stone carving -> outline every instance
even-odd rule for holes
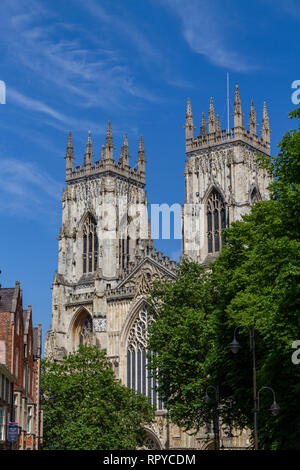
[[[82,325],[80,330],[79,335],[80,344],[82,344],[90,346],[93,344],[93,324],[91,318],[88,317]]]
[[[107,319],[104,317],[94,317],[93,320],[93,330],[96,332],[103,332],[107,331]]]

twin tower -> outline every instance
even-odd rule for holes
[[[270,131],[269,120],[265,102],[263,108],[261,135],[257,133],[258,124],[252,99],[249,116],[249,129],[245,127],[239,90],[236,84],[232,128],[222,129],[219,116],[215,114],[213,101],[211,97],[207,122],[203,112],[198,136],[194,137],[195,128],[190,100],[188,100],[185,125],[186,153],[187,157],[184,175],[185,179],[186,193],[182,214],[182,254],[203,263],[208,263],[216,257],[224,242],[223,233],[225,228],[249,211],[250,206],[257,201],[269,198],[267,188],[270,182],[270,176],[257,165],[257,153],[270,154]],[[102,194],[102,202],[113,203],[114,210],[107,209],[106,215],[112,218],[105,223],[108,227],[115,219],[115,230],[110,234],[111,238],[123,240],[113,254],[109,249],[108,260],[112,255],[119,256],[119,261],[125,257],[128,261],[119,263],[118,270],[120,271],[150,250],[154,250],[151,235],[150,223],[147,214],[147,204],[145,190],[145,154],[143,140],[140,136],[137,162],[137,166],[132,168],[129,162],[130,158],[127,134],[121,148],[119,162],[115,162],[113,153],[114,149],[111,125],[109,120],[105,143],[102,147],[100,161],[93,162],[93,152],[91,136],[89,131],[84,157],[83,165],[74,167],[74,152],[71,131],[69,135],[66,156],[66,181],[70,189],[85,181],[86,196],[86,205],[90,200],[89,193],[94,192],[90,186],[95,186],[92,182],[98,181]],[[128,221],[138,219],[133,237],[129,232]],[[114,199],[107,197],[108,187],[114,188]],[[118,224],[122,220],[123,228]]]
[[[69,136],[66,155],[66,184],[62,199],[62,224],[59,235],[58,268],[52,286],[52,322],[45,341],[45,356],[58,360],[77,349],[80,344],[95,345],[106,350],[109,362],[121,382],[147,396],[156,410],[156,420],[152,429],[147,429],[149,449],[184,448],[204,449],[209,444],[205,432],[192,437],[176,426],[169,423],[167,414],[156,392],[156,385],[147,368],[147,329],[152,320],[147,308],[149,295],[153,281],[163,279],[176,280],[176,262],[172,261],[154,248],[147,211],[148,204],[145,189],[145,154],[142,137],[139,143],[137,166],[132,168],[129,163],[129,151],[127,135],[121,149],[119,161],[114,161],[112,132],[110,122],[99,161],[93,161],[92,139],[89,133],[85,151],[83,165],[74,167],[74,152],[71,133]],[[258,165],[257,154],[270,154],[270,130],[266,107],[263,112],[262,137],[258,136],[255,109],[251,103],[249,130],[244,124],[238,86],[235,93],[234,112],[234,127],[223,131],[211,100],[207,123],[203,114],[199,135],[195,137],[191,105],[188,101],[185,128],[186,137],[185,200],[181,213],[182,221],[182,254],[206,265],[215,259],[224,245],[224,229],[247,213],[255,202],[268,198],[268,187],[271,177]],[[243,445],[238,442],[230,442],[231,447]]]
[[[199,135],[194,138],[194,128],[193,117],[190,100],[188,101],[185,126],[186,148],[185,184],[186,188],[185,202],[183,212],[183,254],[207,265],[216,258],[224,243],[224,229],[247,213],[256,201],[268,199],[268,187],[271,181],[270,175],[258,166],[257,154],[270,154],[270,131],[269,120],[265,102],[263,109],[261,136],[257,134],[257,121],[253,101],[251,103],[249,122],[249,130],[245,127],[239,90],[236,84],[233,115],[234,125],[232,129],[222,130],[219,116],[216,117],[212,98],[211,98],[207,123],[203,112]]]

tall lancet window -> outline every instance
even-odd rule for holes
[[[162,400],[157,391],[157,381],[151,374],[147,367],[149,351],[147,351],[147,330],[153,319],[149,313],[145,305],[135,320],[129,333],[127,347],[127,386],[143,394],[148,397],[149,401],[155,409],[161,410],[163,406]]]
[[[129,265],[129,261],[130,243],[130,238],[128,235],[127,238],[123,238],[123,237],[119,239],[119,264],[122,270],[124,270],[128,269]]]
[[[86,218],[83,229],[83,273],[93,272],[97,269],[98,255],[98,240],[96,228],[97,228],[96,222],[94,216],[90,216]]]
[[[225,204],[221,195],[216,189],[213,189],[207,202],[207,231],[208,253],[212,253],[219,252],[224,244],[224,230],[227,226],[226,213],[226,209]]]

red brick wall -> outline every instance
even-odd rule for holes
[[[28,371],[30,371],[29,375],[30,383],[28,383],[28,395],[33,401],[34,397],[34,368],[33,347],[33,333],[32,318],[30,314],[29,328],[28,329],[27,343],[26,347],[27,351],[26,351],[28,362]]]
[[[7,358],[6,356],[8,351],[8,367],[11,372],[10,364],[12,345],[12,333],[11,316],[10,312],[1,312],[0,315],[0,340],[1,344],[0,353],[0,362],[5,365],[6,365]],[[8,349],[7,346],[7,323],[8,325]]]

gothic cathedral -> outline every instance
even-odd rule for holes
[[[156,385],[147,373],[147,327],[151,319],[147,310],[147,299],[153,281],[157,279],[176,279],[176,263],[154,248],[147,211],[148,204],[145,189],[145,156],[143,140],[140,136],[137,167],[131,168],[129,162],[130,157],[127,135],[121,148],[119,162],[115,162],[112,131],[110,121],[99,161],[93,161],[92,139],[89,131],[83,166],[74,166],[74,152],[71,132],[69,136],[66,154],[66,185],[62,200],[62,225],[59,235],[59,261],[52,287],[52,323],[46,337],[45,356],[58,360],[77,349],[80,344],[96,345],[105,349],[111,366],[122,382],[149,397],[156,411],[156,418],[152,428],[147,430],[149,449],[207,449],[213,447],[213,435],[209,425],[193,437],[168,421],[168,415],[156,391]],[[252,101],[248,131],[244,124],[239,90],[236,86],[234,105],[234,128],[222,131],[219,116],[215,117],[214,105],[211,99],[207,123],[203,113],[199,136],[194,138],[194,125],[190,101],[188,101],[185,128],[187,157],[185,171],[186,196],[182,214],[183,230],[182,254],[208,266],[218,255],[224,242],[223,230],[246,213],[256,201],[268,199],[268,186],[271,180],[269,175],[257,165],[257,154],[270,154],[270,131],[267,110],[264,104],[261,135],[257,135],[256,113]],[[244,448],[248,445],[246,432],[237,438],[223,432],[221,437],[224,447]]]

